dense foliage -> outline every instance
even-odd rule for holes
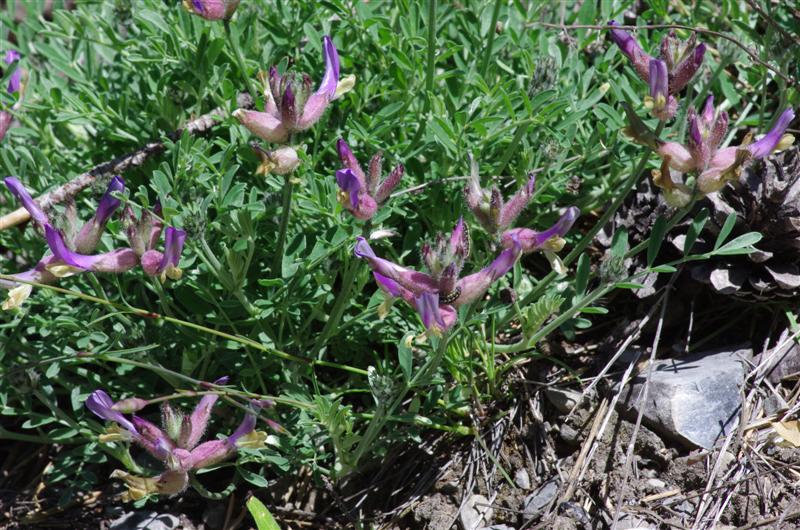
[[[706,57],[684,90],[673,91],[641,81],[642,71],[608,37],[607,21],[629,22],[626,1],[582,2],[571,8],[545,2],[283,2],[244,0],[229,21],[209,21],[171,0],[106,1],[55,10],[47,21],[31,6],[22,21],[0,12],[3,34],[12,31],[20,59],[10,62],[2,82],[23,71],[22,89],[0,95],[0,102],[15,118],[0,146],[0,174],[15,176],[35,198],[97,165],[156,141],[166,148],[123,174],[125,190],[112,186],[110,194],[122,203],[96,243],[103,252],[129,246],[130,218],[151,210],[165,225],[165,238],[186,234],[179,266],[160,261],[116,271],[93,269],[34,288],[29,298],[0,314],[1,438],[65,446],[46,479],[69,495],[98,481],[91,463],[106,462],[137,475],[154,476],[162,469],[117,428],[113,433],[83,403],[100,388],[114,401],[135,397],[147,402],[121,409],[155,420],[160,402],[193,408],[200,396],[218,395],[206,440],[233,433],[242,417],[260,416],[256,429],[270,434],[238,450],[238,459],[209,459],[192,469],[217,465],[228,483],[234,475],[259,487],[304,467],[336,479],[380,458],[393,443],[414,441],[428,428],[470,436],[482,404],[509,394],[503,377],[512,367],[538,355],[537,344],[556,330],[569,337],[606,312],[601,299],[614,289],[636,289],[644,274],[672,274],[680,262],[750,252],[760,236],[749,232],[731,241],[725,228],[713,248],[666,264],[657,260],[662,237],[711,187],[695,194],[691,178],[649,239],[635,246],[619,231],[603,263],[592,265],[586,248],[638,179],[654,170],[669,173],[656,154],[675,159],[696,109],[713,93],[730,126],[718,142],[737,145],[749,129],[763,135],[782,111],[799,103],[797,55],[780,26],[760,26],[757,15],[739,2],[703,2],[678,10],[659,0],[638,15],[635,24],[678,24],[724,32],[730,39],[700,31]],[[33,223],[0,232],[0,271],[7,275],[35,266],[50,245]],[[338,51],[339,91],[310,125],[285,107],[299,87],[307,111],[330,58],[326,34]],[[112,181],[108,175],[48,211],[52,230],[68,230],[71,215],[88,221]],[[268,112],[271,97],[293,128],[270,144],[239,123],[248,95],[256,97],[254,111]],[[184,449],[180,421],[165,413],[172,454],[148,451],[165,462]],[[169,134],[217,108],[222,119],[202,134]],[[656,56],[668,27],[635,31],[641,49]],[[431,274],[407,284],[391,277],[388,261]],[[636,253],[647,256],[645,267],[630,275],[620,262]],[[16,209],[15,195],[1,191],[1,213]],[[494,344],[512,320],[517,324],[510,344]],[[297,76],[270,84],[270,66]],[[396,165],[402,176],[392,191],[379,188],[380,177],[397,180]],[[594,25],[598,28],[557,29],[547,23]],[[293,146],[297,154],[277,153],[275,141]],[[173,494],[187,485],[182,484],[147,491]],[[384,172],[369,161],[382,150]],[[169,254],[169,240],[147,249]],[[418,293],[433,284],[434,300]],[[771,66],[756,63],[741,44]],[[406,300],[389,306],[386,293]],[[775,11],[776,20],[786,22],[791,14]],[[686,162],[682,171],[704,170]],[[105,419],[121,420],[101,407]]]

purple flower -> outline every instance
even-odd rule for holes
[[[469,181],[464,190],[465,199],[469,208],[483,228],[491,234],[496,234],[509,228],[532,199],[535,188],[535,173],[530,173],[526,184],[520,188],[508,202],[504,202],[503,198],[498,188],[494,186],[490,189],[481,188],[477,162],[470,156],[471,173]]]
[[[311,78],[305,74],[288,74],[280,75],[274,66],[270,68],[267,83],[265,112],[238,109],[232,114],[247,128],[254,134],[269,142],[278,143],[285,143],[293,133],[308,129],[319,120],[329,103],[335,99],[339,80],[339,60],[338,53],[330,37],[326,35],[323,39],[323,53],[325,65],[325,72],[321,82],[316,91],[312,92]]]
[[[110,252],[94,255],[85,255],[74,252],[67,247],[62,233],[47,223],[45,229],[45,235],[48,246],[56,259],[62,264],[81,271],[89,270],[95,272],[101,272],[120,273],[128,271],[137,265],[139,261],[134,251],[129,248],[116,249]],[[53,266],[49,269],[53,272]]]
[[[107,421],[114,421],[134,435],[139,435],[136,427],[120,412],[114,409],[115,404],[108,394],[102,390],[96,390],[88,397],[85,403],[87,408],[97,416]]]
[[[461,218],[449,238],[440,233],[433,244],[424,244],[421,251],[423,262],[429,272],[424,273],[411,270],[377,256],[364,237],[358,237],[354,252],[357,257],[367,260],[382,291],[392,298],[401,298],[414,307],[419,314],[426,328],[436,332],[447,330],[455,324],[457,316],[456,309],[462,305],[474,302],[481,298],[492,284],[511,269],[523,249],[518,243],[505,250],[487,267],[476,273],[460,278],[461,271],[470,251],[470,243],[467,227]]]
[[[677,101],[671,97],[681,92],[702,65],[706,49],[705,43],[696,44],[696,32],[685,42],[678,39],[674,31],[670,31],[661,43],[659,58],[655,59],[643,51],[641,47],[627,31],[619,29],[611,29],[610,38],[630,60],[637,73],[650,87],[650,99],[647,103],[652,105],[653,115],[662,120],[670,119],[676,113]],[[613,27],[620,25],[612,20],[608,25]]]
[[[649,80],[650,96],[645,100],[646,105],[650,107],[654,116],[663,121],[665,121],[673,117],[677,109],[677,100],[668,92],[668,80],[667,67],[664,61],[656,59],[651,59],[649,69],[650,73]]]
[[[10,94],[14,94],[20,90],[22,73],[21,67],[17,66],[13,74],[10,76],[7,91]],[[11,65],[21,59],[19,52],[12,50],[8,50],[4,57],[4,61],[7,65]]]
[[[709,97],[700,115],[692,108],[688,114],[689,126],[689,133],[686,146],[676,142],[660,142],[657,152],[664,162],[662,169],[659,173],[659,181],[668,186],[673,186],[672,177],[676,176],[679,180],[678,185],[682,185],[682,173],[696,173],[699,192],[707,194],[720,190],[727,182],[738,179],[742,166],[751,159],[764,158],[776,150],[783,149],[793,142],[793,136],[784,133],[796,115],[790,107],[782,112],[769,132],[758,141],[720,149],[719,146],[726,133],[728,125],[728,115],[724,112],[718,113],[715,118],[713,98]],[[670,173],[669,180],[665,181],[667,169]]]
[[[184,0],[184,7],[190,12],[210,21],[226,20],[231,18],[233,14],[236,10],[241,0]]]
[[[565,211],[554,225],[543,231],[539,232],[526,228],[516,228],[506,231],[502,236],[501,240],[504,247],[508,249],[519,245],[524,253],[528,253],[540,250],[558,252],[564,247],[564,242],[563,238],[573,225],[579,216],[580,212],[577,207],[571,206]]]
[[[5,185],[29,213],[35,224],[44,231],[48,245],[53,253],[44,257],[30,270],[14,275],[16,279],[41,283],[54,283],[62,276],[89,269],[98,272],[122,272],[130,269],[138,263],[138,259],[130,249],[120,249],[94,256],[87,256],[80,252],[74,252],[65,241],[63,234],[51,226],[48,216],[41,209],[26,189],[16,178],[10,177],[4,179]],[[10,281],[1,281],[0,288],[9,289],[8,299],[1,305],[4,310],[19,307],[32,292],[32,286],[28,284],[20,284]],[[96,232],[93,237],[89,237],[89,230],[82,230],[80,235],[75,238],[75,244],[82,239],[84,252],[91,252],[98,242],[103,226],[96,226],[95,218],[86,225],[90,227],[95,226]],[[66,218],[72,225],[73,220],[68,210]],[[118,185],[112,183],[113,188]]]
[[[223,439],[198,444],[206,429],[212,407],[218,399],[218,395],[205,395],[190,416],[174,411],[166,402],[162,408],[162,428],[136,415],[129,420],[115,408],[129,399],[116,405],[103,390],[97,390],[87,400],[86,405],[94,413],[104,419],[116,422],[128,432],[129,438],[166,465],[167,471],[153,478],[144,478],[115,472],[114,477],[123,479],[129,487],[128,494],[133,500],[148,494],[172,494],[181,492],[187,485],[190,471],[213,465],[235,455],[239,447],[262,447],[266,433],[255,433],[256,419],[255,411],[261,408],[261,403],[254,403],[251,411],[231,435]],[[117,440],[119,435],[111,434],[100,438],[108,440]],[[217,385],[226,383],[228,378],[224,377],[214,381]]]
[[[41,228],[50,222],[39,206],[18,179],[11,177],[6,177],[3,182],[14,196],[29,213],[34,222]]]
[[[403,164],[398,164],[386,178],[381,181],[382,173],[381,167],[382,157],[382,152],[376,153],[370,161],[367,172],[364,172],[345,140],[340,138],[337,143],[337,148],[342,164],[346,167],[336,172],[336,180],[340,190],[340,201],[357,219],[368,220],[376,213],[378,206],[386,202],[392,192],[399,183],[404,173],[404,168]]]
[[[120,200],[113,196],[114,193],[121,193],[125,190],[124,180],[119,176],[115,176],[111,180],[104,195],[101,199],[95,214],[81,229],[75,239],[74,245],[76,250],[81,253],[90,253],[98,244],[107,223],[110,218],[120,205]]]
[[[155,249],[162,232],[163,224],[158,218],[161,211],[160,204],[157,204],[153,212],[144,209],[138,220],[132,209],[126,208],[124,214],[127,236],[132,248],[139,257],[143,269],[148,276],[158,276],[163,283],[168,278],[176,281],[182,277],[182,271],[179,267],[179,263],[186,237],[185,231],[168,226],[164,232],[164,253]]]

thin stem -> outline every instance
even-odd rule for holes
[[[637,165],[623,184],[619,195],[606,210],[602,216],[582,238],[568,255],[561,260],[566,268],[578,258],[593,240],[599,231],[606,225],[623,203],[643,173],[652,152],[651,147],[646,149]],[[519,306],[524,306],[539,298],[557,276],[556,271],[552,271],[543,278],[529,294],[522,299]],[[516,315],[510,312],[500,319],[497,329],[502,329]],[[660,121],[654,135],[659,138],[666,122]]]
[[[252,80],[248,75],[239,41],[239,32],[234,33],[231,28],[230,24],[230,20],[226,19],[224,22],[225,33],[233,51],[234,59],[246,85],[248,91],[253,100],[254,104],[257,100],[257,91],[254,86]]]
[[[272,271],[275,276],[280,277],[282,274],[282,266],[285,249],[286,234],[291,210],[291,206],[293,191],[293,185],[290,176],[287,175],[284,182],[282,204],[282,209],[280,221],[278,238],[276,246]]]
[[[424,134],[428,120],[426,115],[430,111],[435,71],[436,29],[436,10],[437,4],[436,0],[429,0],[429,4],[427,24],[428,24],[426,70],[425,97],[423,109],[420,114],[421,118],[421,122],[415,136],[409,144],[407,152],[415,146]]]
[[[230,340],[253,348],[279,358],[313,366],[322,366],[334,368],[364,376],[369,373],[365,370],[333,362],[316,360],[290,354],[274,348],[266,346],[248,338],[209,328],[202,325],[130,306],[126,306],[67,289],[42,283],[22,280],[12,275],[0,274],[0,279],[35,286],[111,307],[138,316],[155,320],[159,320]]]
[[[491,21],[489,28],[488,40],[486,46],[483,59],[480,70],[481,76],[485,78],[486,74],[493,50],[493,45],[496,33],[496,29],[500,8],[503,2],[502,0],[496,0],[495,3]]]
[[[317,338],[309,356],[314,359],[338,326],[344,312],[347,308],[349,304],[351,291],[353,287],[356,274],[360,265],[360,260],[354,259],[350,257],[347,262],[346,269],[341,281],[341,290],[335,301],[334,306],[327,321],[322,331]],[[367,220],[362,230],[362,237],[367,237],[371,227],[371,222]]]
[[[369,450],[383,427],[390,419],[405,398],[406,394],[419,383],[426,380],[438,367],[452,335],[447,335],[441,338],[433,355],[429,357],[417,373],[407,382],[403,386],[388,406],[384,404],[379,405],[356,449],[353,462],[355,467],[365,453]]]

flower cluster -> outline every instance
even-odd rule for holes
[[[339,198],[344,207],[358,219],[367,220],[373,217],[379,206],[387,201],[390,195],[399,183],[404,173],[404,165],[398,164],[385,179],[381,181],[383,152],[376,153],[369,162],[368,171],[364,171],[345,140],[340,138],[337,143],[337,148],[341,162],[344,168],[336,171],[335,177],[340,190]]]
[[[332,39],[326,35],[323,39],[323,57],[325,65],[324,75],[316,91],[313,90],[311,77],[304,73],[291,73],[280,74],[275,66],[270,67],[268,75],[264,76],[265,94],[264,112],[244,109],[237,109],[233,114],[245,127],[258,137],[275,144],[286,144],[292,142],[295,134],[309,129],[319,120],[330,103],[352,88],[354,81],[353,76],[340,80],[340,65],[338,53]],[[300,162],[294,147],[286,146],[272,152],[263,152],[261,172],[272,172],[285,175],[292,172]]]
[[[753,142],[749,134],[739,146],[720,147],[728,131],[729,116],[727,112],[715,110],[713,95],[709,95],[700,113],[692,106],[687,113],[688,136],[685,143],[659,140],[630,110],[628,133],[637,141],[655,149],[662,161],[660,169],[653,172],[654,184],[663,190],[665,201],[673,207],[684,207],[691,203],[694,198],[719,191],[729,182],[738,180],[744,165],[751,160],[763,158],[775,151],[785,149],[793,143],[794,137],[785,132],[796,115],[791,108],[784,110],[777,118],[772,128],[758,141]],[[686,42],[679,41],[672,30],[662,42],[659,60],[646,54],[632,36],[623,30],[614,28],[618,24],[611,20],[611,38],[631,61],[638,75],[650,84],[650,94],[645,103],[661,121],[674,117],[677,106],[674,96],[688,84],[702,63],[706,45],[696,43],[696,33]],[[696,180],[696,189],[691,189],[684,180],[684,174],[691,174]]]
[[[190,416],[175,410],[166,401],[162,406],[162,428],[134,414],[130,420],[123,414],[137,412],[147,405],[148,401],[138,398],[129,398],[115,403],[104,390],[95,390],[86,401],[87,408],[100,418],[116,423],[99,439],[104,442],[123,441],[133,441],[166,466],[165,471],[155,477],[139,477],[116,469],[111,477],[123,479],[128,488],[126,500],[137,500],[152,494],[177,494],[185,490],[189,482],[190,472],[217,464],[233,456],[240,447],[258,448],[263,446],[267,434],[255,431],[256,417],[253,413],[247,414],[236,430],[227,437],[200,443],[206,430],[212,409],[218,398],[217,394],[204,395]],[[214,381],[216,385],[227,384],[228,378],[224,377]],[[260,408],[261,403],[255,403],[255,408]]]
[[[64,218],[66,231],[56,228],[19,180],[9,176],[3,181],[10,191],[29,213],[34,224],[44,235],[49,251],[32,269],[11,276],[17,280],[49,284],[55,282],[60,278],[88,271],[102,273],[125,273],[140,263],[147,275],[160,277],[162,281],[180,278],[181,272],[178,265],[185,239],[184,231],[169,226],[165,231],[165,244],[163,253],[154,249],[162,233],[162,223],[150,212],[143,212],[141,222],[128,222],[128,235],[131,247],[117,248],[108,252],[94,254],[108,222],[120,205],[120,200],[114,195],[124,191],[124,181],[120,176],[112,178],[93,216],[78,230],[74,203],[68,204]],[[1,307],[5,310],[19,307],[28,297],[33,289],[31,285],[8,280],[0,280],[0,287],[10,290],[8,297]],[[132,216],[129,206],[126,210],[128,219]]]
[[[648,55],[628,32],[620,29],[611,29],[610,34],[612,40],[630,60],[639,77],[649,84],[649,95],[645,99],[645,104],[658,119],[665,121],[673,117],[677,109],[677,101],[675,96],[683,90],[701,66],[705,55],[706,47],[704,43],[697,44],[696,33],[692,33],[691,37],[685,42],[678,39],[674,31],[670,31],[661,43],[659,59]],[[608,25],[619,26],[614,20]]]

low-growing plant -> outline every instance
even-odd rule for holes
[[[80,446],[83,457],[111,464],[137,502],[190,487],[212,499],[229,494],[241,479],[260,488],[302,468],[337,481],[381,459],[392,446],[431,428],[463,436],[479,435],[472,411],[513,392],[505,377],[516,367],[542,355],[537,346],[559,330],[569,337],[607,311],[602,302],[615,289],[638,289],[646,275],[670,275],[684,263],[753,252],[761,236],[752,232],[733,237],[727,220],[712,249],[692,250],[708,216],[701,201],[738,179],[743,165],[790,146],[797,82],[774,104],[783,109],[761,139],[729,146],[744,125],[755,125],[740,96],[721,67],[709,66],[709,32],[667,28],[638,32],[612,21],[626,8],[623,2],[585,3],[567,18],[569,37],[539,23],[557,18],[546,3],[490,2],[468,7],[426,2],[252,2],[196,0],[178,3],[145,0],[90,3],[55,11],[52,18],[1,19],[14,29],[18,46],[5,52],[7,89],[0,102],[0,163],[10,194],[25,208],[0,218],[1,287],[8,290],[0,323],[2,438]],[[650,173],[670,210],[653,224],[646,238],[632,243],[620,228],[601,264],[593,268],[586,250],[642,177]],[[88,488],[98,477],[66,450],[48,481],[70,491]],[[681,257],[659,262],[664,235],[688,216],[693,216]],[[197,475],[225,465],[236,469],[225,488],[208,491]],[[143,417],[156,402],[162,405],[163,429]],[[136,443],[159,463],[141,464],[128,450]],[[268,529],[275,524],[265,506],[249,505]],[[739,56],[722,47],[713,54],[722,66]],[[238,428],[223,410],[244,409],[245,421]],[[171,407],[202,397],[190,416]],[[209,423],[226,436],[200,443]],[[655,5],[646,16],[661,22],[668,14]],[[644,51],[662,33],[658,58]],[[646,263],[631,272],[625,262],[636,255]],[[77,212],[96,212],[79,229]],[[259,422],[273,428],[269,435],[256,430]],[[384,171],[384,152],[394,168]]]

